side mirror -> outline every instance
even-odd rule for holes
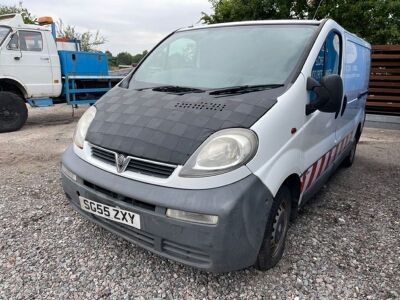
[[[339,75],[327,75],[322,78],[320,83],[312,77],[307,77],[307,90],[315,92],[317,98],[311,103],[306,105],[306,115],[312,114],[315,110],[319,110],[322,112],[332,113],[336,113],[335,119],[340,111],[343,95],[343,81]]]

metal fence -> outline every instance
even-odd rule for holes
[[[367,101],[367,113],[391,115],[400,116],[400,45],[376,45],[372,47],[372,56],[371,73],[369,87],[369,93]]]

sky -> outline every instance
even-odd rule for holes
[[[140,53],[144,50],[150,50],[159,41],[168,34],[176,29],[196,24],[201,17],[201,12],[211,13],[211,6],[208,0],[93,0],[66,0],[62,1],[52,0],[24,0],[21,5],[28,9],[34,16],[51,16],[55,20],[61,18],[64,24],[74,25],[78,31],[97,30],[108,40],[99,50],[110,50],[114,55],[126,50],[132,54]],[[19,5],[19,0],[2,0],[2,5]]]

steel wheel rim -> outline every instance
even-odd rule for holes
[[[273,253],[274,257],[279,251],[283,245],[285,238],[289,221],[288,218],[288,211],[287,206],[285,202],[282,202],[280,205],[274,218],[272,226],[273,226],[272,230],[271,241]]]

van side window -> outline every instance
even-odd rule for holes
[[[42,35],[40,32],[30,31],[21,31],[23,30],[19,31],[20,49],[23,51],[35,51],[39,52],[43,50],[43,42]]]
[[[322,77],[332,74],[336,74],[340,75],[340,64],[342,49],[341,40],[339,36],[336,32],[330,32],[327,37],[323,45],[315,62],[313,67],[311,76],[318,81],[321,81]]]

